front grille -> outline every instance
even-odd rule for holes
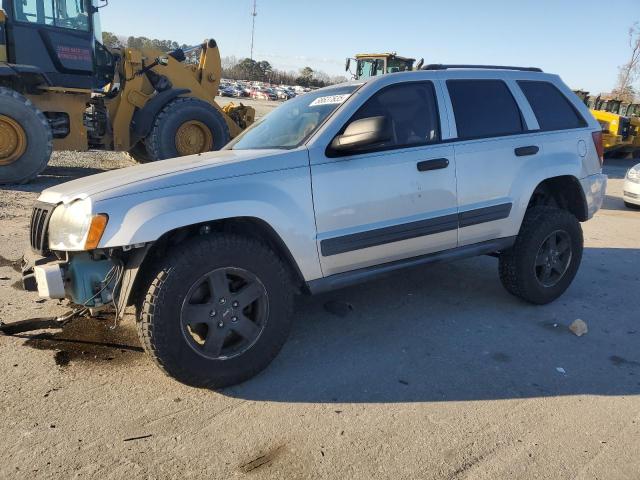
[[[55,207],[55,205],[53,205],[41,202],[37,202],[32,213],[30,225],[30,245],[33,251],[45,257],[49,252],[48,243],[48,231],[49,221]]]

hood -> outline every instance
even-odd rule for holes
[[[89,197],[100,200],[158,189],[224,178],[299,167],[309,165],[306,150],[226,150],[164,160],[110,171],[89,176],[70,181],[45,190],[40,195],[39,200],[48,203],[68,203],[75,200]]]

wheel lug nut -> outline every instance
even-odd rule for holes
[[[233,323],[237,322],[238,318],[234,316],[234,318],[233,316],[231,320]]]
[[[232,304],[233,307],[236,308],[240,305],[239,304],[237,301],[234,301]]]
[[[221,320],[218,324],[219,329],[220,328],[224,327],[224,324]]]
[[[223,305],[226,303],[226,299],[224,298],[220,298],[219,303]]]
[[[210,313],[210,317],[212,317],[212,318],[216,316],[217,314],[218,313],[214,310],[213,309]]]

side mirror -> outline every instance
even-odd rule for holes
[[[349,71],[350,68],[351,58],[347,58],[345,62],[345,71]]]
[[[415,70],[421,70],[424,64],[424,60],[422,57],[418,62],[415,68]]]
[[[347,151],[382,143],[391,140],[392,136],[386,116],[376,116],[353,121],[348,125],[343,134],[335,137],[331,144],[332,149],[338,151]]]

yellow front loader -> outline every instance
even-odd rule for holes
[[[219,149],[255,121],[255,110],[249,107],[229,105],[222,109],[215,101],[221,76],[220,52],[214,39],[192,48],[165,53],[153,50],[124,49],[111,51],[102,46],[98,15],[103,4],[98,0],[35,0],[23,1],[1,0],[0,19],[0,183],[22,183],[32,179],[45,168],[53,150],[111,150],[128,152],[139,161],[147,162]]]

